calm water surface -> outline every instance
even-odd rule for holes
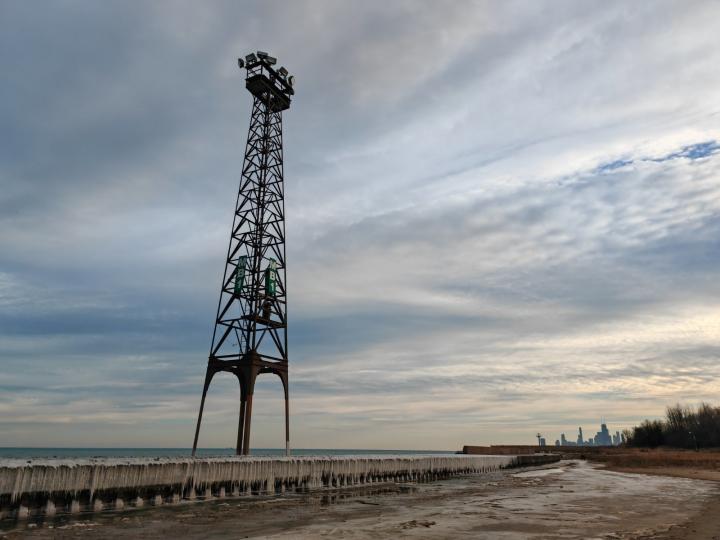
[[[44,448],[0,447],[0,458],[13,458],[17,459],[30,458],[80,458],[103,457],[189,457],[191,453],[190,448]],[[408,455],[427,454],[446,455],[455,453],[450,451],[414,450],[389,450],[345,449],[292,449],[292,456],[319,456],[368,455]],[[198,456],[217,456],[234,455],[234,448],[200,448],[196,451]],[[257,456],[285,456],[285,449],[270,449],[259,448],[251,450],[251,454]]]

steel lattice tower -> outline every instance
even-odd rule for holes
[[[246,87],[254,97],[241,178],[215,324],[192,451],[195,456],[207,390],[215,374],[224,371],[236,375],[240,385],[240,410],[236,451],[237,455],[249,453],[253,395],[256,378],[261,372],[279,375],[284,388],[286,451],[289,455],[289,423],[285,233],[282,127],[282,112],[290,107],[294,78],[282,67],[275,70],[276,59],[259,51],[237,61],[239,66],[247,68]]]

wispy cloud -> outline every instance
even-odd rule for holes
[[[189,445],[196,414],[250,106],[233,58],[257,48],[271,50],[298,78],[296,101],[285,116],[293,443],[297,446],[456,448],[464,443],[529,442],[537,430],[554,433],[607,419],[613,429],[625,427],[675,401],[713,400],[718,394],[720,214],[720,75],[715,23],[720,10],[716,2],[637,4],[397,2],[356,4],[307,0],[302,2],[224,3],[55,3],[40,11],[19,3],[3,5],[0,21],[0,63],[6,76],[0,88],[0,386],[0,444]],[[202,445],[232,446],[238,403],[237,381],[220,377],[212,387]],[[257,446],[282,445],[279,381],[268,378],[259,387],[254,434]]]

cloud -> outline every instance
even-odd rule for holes
[[[271,50],[297,77],[297,95],[285,121],[293,439],[295,446],[456,448],[465,443],[530,442],[537,431],[570,433],[605,416],[612,429],[626,427],[676,401],[710,400],[717,395],[718,265],[720,146],[716,29],[717,3],[642,5],[619,3],[339,3],[307,0],[303,2],[225,3],[58,3],[39,12],[19,4],[3,6],[0,21],[0,64],[7,75],[0,92],[0,279],[0,440],[8,445],[186,446],[191,441],[250,107],[234,58],[256,48]],[[224,377],[213,382],[202,445],[232,446],[237,410],[237,381]],[[253,434],[256,446],[282,445],[279,381],[268,378],[259,385]]]

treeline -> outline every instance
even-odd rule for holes
[[[627,446],[640,447],[652,447],[665,446],[694,449],[720,447],[720,407],[714,407],[705,403],[695,408],[678,405],[667,408],[665,420],[646,420],[631,430],[625,431]]]

